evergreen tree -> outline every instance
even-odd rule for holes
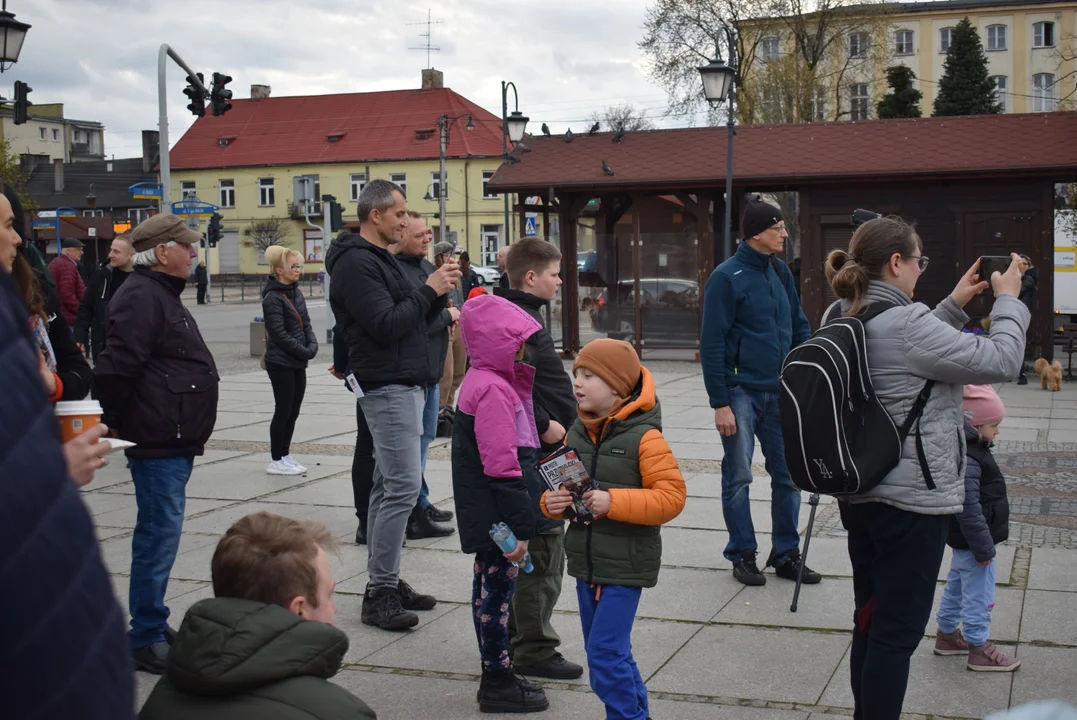
[[[923,96],[922,92],[913,87],[913,81],[917,77],[910,68],[904,65],[889,66],[886,71],[887,82],[891,90],[888,94],[884,95],[877,105],[878,119],[901,118],[918,118],[922,115],[919,103]]]
[[[944,72],[939,84],[939,91],[934,104],[934,116],[993,114],[1002,113],[1002,105],[998,102],[995,84],[988,74],[988,61],[977,31],[966,16],[952,31],[951,40],[944,64]]]

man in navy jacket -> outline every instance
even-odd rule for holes
[[[802,310],[791,271],[778,257],[788,236],[780,210],[756,197],[747,201],[741,223],[743,237],[734,256],[722,263],[712,274],[706,285],[700,351],[705,383],[723,445],[722,476],[723,511],[730,538],[723,555],[733,563],[734,577],[746,585],[764,585],[766,580],[756,563],[757,545],[751,516],[749,489],[755,436],[760,441],[772,487],[773,546],[767,563],[779,577],[795,580],[800,563],[798,526],[801,491],[793,484],[785,462],[778,406],[779,377],[782,363],[790,348],[810,338],[811,329]],[[822,576],[804,567],[803,582],[818,583]]]

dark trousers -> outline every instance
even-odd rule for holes
[[[529,552],[534,568],[531,573],[523,573],[518,576],[509,624],[512,657],[514,664],[524,666],[533,665],[549,659],[556,653],[561,641],[551,622],[554,609],[561,593],[566,561],[564,546],[564,527],[534,536],[529,543]]]
[[[472,605],[474,625],[482,663],[482,670],[488,672],[509,669],[511,662],[509,656],[509,635],[508,624],[513,597],[516,589],[516,580],[520,570],[505,557],[500,549],[493,547],[476,554],[474,570]]]
[[[374,468],[375,464],[373,438],[363,412],[357,400],[356,407],[357,435],[352,467],[352,481],[354,501],[357,518],[365,524],[367,517],[370,497],[373,485]]]
[[[207,285],[203,285],[199,284],[197,287],[197,305],[206,304],[207,298]]]
[[[271,382],[275,404],[274,414],[270,426],[271,453],[273,460],[278,460],[290,454],[290,445],[296,422],[299,416],[305,392],[306,382],[306,370],[269,367],[267,371]]]
[[[848,532],[848,547],[852,565],[855,602],[854,629],[851,653],[851,685],[855,704],[854,717],[858,720],[899,720],[906,691],[911,657],[923,638],[930,616],[950,520],[950,515],[926,515],[909,512],[878,502],[855,504],[839,502],[842,524]]]

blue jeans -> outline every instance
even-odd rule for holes
[[[605,705],[607,720],[646,720],[649,716],[647,689],[632,655],[631,634],[634,619],[641,596],[641,588],[611,585],[593,587],[581,580],[577,580],[577,593],[591,688]]]
[[[428,498],[429,489],[425,479],[425,470],[429,446],[436,437],[440,392],[439,385],[435,384],[425,388],[425,403],[423,411],[423,432],[421,438],[421,445],[422,459],[421,463],[423,475],[418,502],[420,508],[425,509],[433,505]]]
[[[777,562],[799,547],[798,525],[801,491],[793,483],[786,465],[779,413],[777,391],[758,391],[735,387],[729,389],[728,396],[736,421],[736,434],[721,437],[724,451],[722,462],[722,493],[723,513],[730,538],[723,555],[730,561],[738,560],[743,552],[757,552],[757,547],[749,499],[749,487],[752,482],[752,464],[755,437],[759,437],[767,471],[771,478],[772,549],[770,559]]]
[[[168,627],[169,610],[164,602],[170,573],[179,547],[185,508],[185,488],[193,469],[193,457],[158,459],[130,459],[130,468],[135,487],[138,513],[132,541],[132,559],[129,590],[130,621],[129,642],[132,650],[163,641]]]
[[[991,616],[994,603],[996,564],[993,560],[989,566],[980,566],[970,550],[954,549],[951,566],[941,598],[937,617],[938,629],[944,633],[952,633],[961,625],[963,637],[971,646],[983,646],[988,641]]]

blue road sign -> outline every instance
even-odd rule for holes
[[[537,237],[537,217],[525,217],[523,237]]]
[[[212,216],[220,207],[209,203],[201,201],[188,199],[172,203],[172,214],[179,216],[193,216],[197,217]]]
[[[56,222],[53,220],[36,220],[32,222],[32,229],[54,229],[56,226]]]
[[[159,200],[162,196],[162,187],[160,183],[148,182],[141,182],[128,187],[128,191],[132,193],[134,199],[148,199]]]

